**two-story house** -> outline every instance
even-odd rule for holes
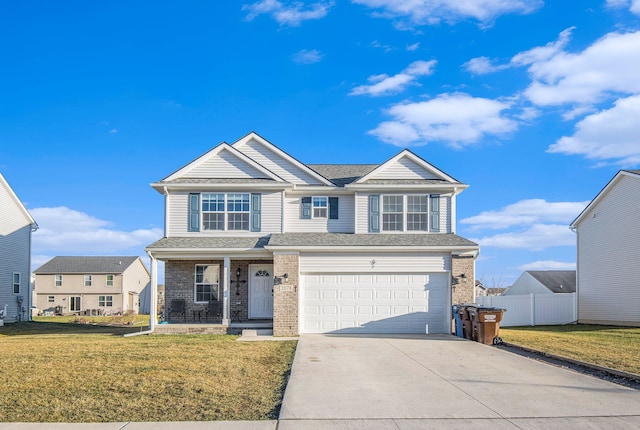
[[[152,284],[158,259],[165,262],[165,298],[170,323],[194,319],[212,302],[221,303],[221,324],[228,325],[238,321],[272,321],[275,336],[296,335],[300,333],[449,333],[451,329],[451,302],[472,302],[477,244],[455,234],[457,195],[468,187],[406,149],[380,165],[343,164],[339,165],[304,164],[253,132],[232,144],[223,143],[151,186],[165,197],[165,236],[145,249],[152,260]],[[180,303],[180,314],[171,315],[172,303]]]
[[[31,234],[39,227],[10,186],[2,174],[0,174],[0,322],[13,322],[31,319],[31,284],[30,280],[31,266]]]
[[[35,277],[36,305],[40,311],[67,314],[91,314],[98,315],[122,313],[129,311],[139,312],[139,295],[150,283],[150,274],[140,258],[135,256],[57,256],[34,271]]]

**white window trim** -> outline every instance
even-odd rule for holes
[[[430,198],[431,194],[427,193],[423,194],[417,193],[411,193],[407,194],[380,194],[380,234],[397,234],[401,233],[420,234],[429,233],[431,226],[430,218],[431,210],[429,205],[430,203]],[[408,214],[408,196],[425,196],[427,201],[426,224],[426,230],[408,230],[407,218]],[[384,230],[384,198],[392,196],[395,197],[402,196],[403,206],[402,217],[403,223],[402,230]]]
[[[197,289],[198,285],[203,285],[208,283],[203,282],[197,283],[197,267],[204,267],[213,266],[217,267],[218,279],[218,283],[211,283],[212,291],[215,286],[216,290],[216,297],[220,300],[220,264],[196,264],[194,267],[194,290],[193,288],[194,295],[193,299],[195,304],[201,304],[208,303],[208,301],[197,301]]]
[[[63,275],[61,274],[55,274],[54,277],[54,287],[62,287],[63,285]],[[60,277],[60,281],[59,279],[60,284],[58,286],[58,281],[57,277]]]
[[[327,196],[311,196],[311,219],[328,219],[329,217],[329,197]],[[325,209],[327,215],[323,216],[316,216],[315,213],[314,199],[324,199],[324,200],[326,204],[323,208],[322,206],[318,207],[318,209]]]
[[[430,210],[429,204],[430,202],[430,194],[405,194],[404,197],[404,218],[405,222],[404,227],[406,232],[411,233],[425,233],[429,232]],[[426,219],[425,225],[425,229],[421,230],[408,230],[408,214],[409,216],[408,207],[408,203],[409,197],[425,197],[425,202],[426,212],[412,212],[412,214],[424,214]]]
[[[115,275],[113,274],[109,274],[105,275],[105,283],[106,287],[113,287],[115,284]],[[113,277],[112,278],[111,281],[109,281],[109,276]]]
[[[225,232],[229,231],[234,232],[251,232],[251,216],[252,202],[251,193],[247,192],[211,192],[209,193],[201,193],[200,198],[200,231],[204,232],[208,231],[215,232]],[[248,196],[248,201],[249,207],[248,211],[228,211],[228,196],[233,194],[238,195]],[[223,211],[207,211],[203,210],[205,197],[204,196],[208,194],[220,194],[224,196],[223,207]],[[230,212],[232,214],[248,214],[248,228],[240,230],[231,230],[228,225]],[[223,214],[223,229],[211,229],[205,228],[204,213],[217,214]]]
[[[47,303],[55,303],[55,296],[48,296],[47,299]]]
[[[17,272],[13,272],[12,275],[12,291],[14,295],[18,295],[20,294],[21,286],[21,282],[22,276],[21,278],[21,273]],[[18,287],[18,291],[16,293],[16,286]],[[17,276],[17,283],[16,280],[16,274]]]
[[[98,306],[101,307],[113,307],[113,295],[99,295],[98,298]]]
[[[84,287],[92,287],[93,285],[93,275],[89,274],[85,274],[84,277]],[[87,283],[88,281],[88,285]]]

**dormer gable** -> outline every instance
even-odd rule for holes
[[[355,184],[360,184],[371,183],[371,181],[439,181],[458,184],[462,184],[454,178],[450,176],[407,149],[405,149],[367,174],[356,181]]]
[[[282,178],[236,149],[227,143],[223,142],[209,151],[165,178],[162,182],[168,182],[183,179],[266,179],[278,182],[284,182]]]
[[[254,132],[253,131],[232,144],[233,147],[247,156],[270,170],[289,183],[300,185],[318,185],[335,186],[332,182],[274,145]]]

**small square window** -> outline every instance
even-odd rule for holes
[[[113,296],[109,295],[105,296],[98,296],[98,306],[103,307],[112,307],[113,305]]]
[[[313,214],[313,218],[327,218],[328,208],[328,197],[313,197],[312,200]]]
[[[48,303],[54,303],[55,301],[55,296],[48,296]]]

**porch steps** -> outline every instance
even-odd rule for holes
[[[242,336],[252,337],[259,336],[273,336],[273,329],[243,329],[242,332]]]

